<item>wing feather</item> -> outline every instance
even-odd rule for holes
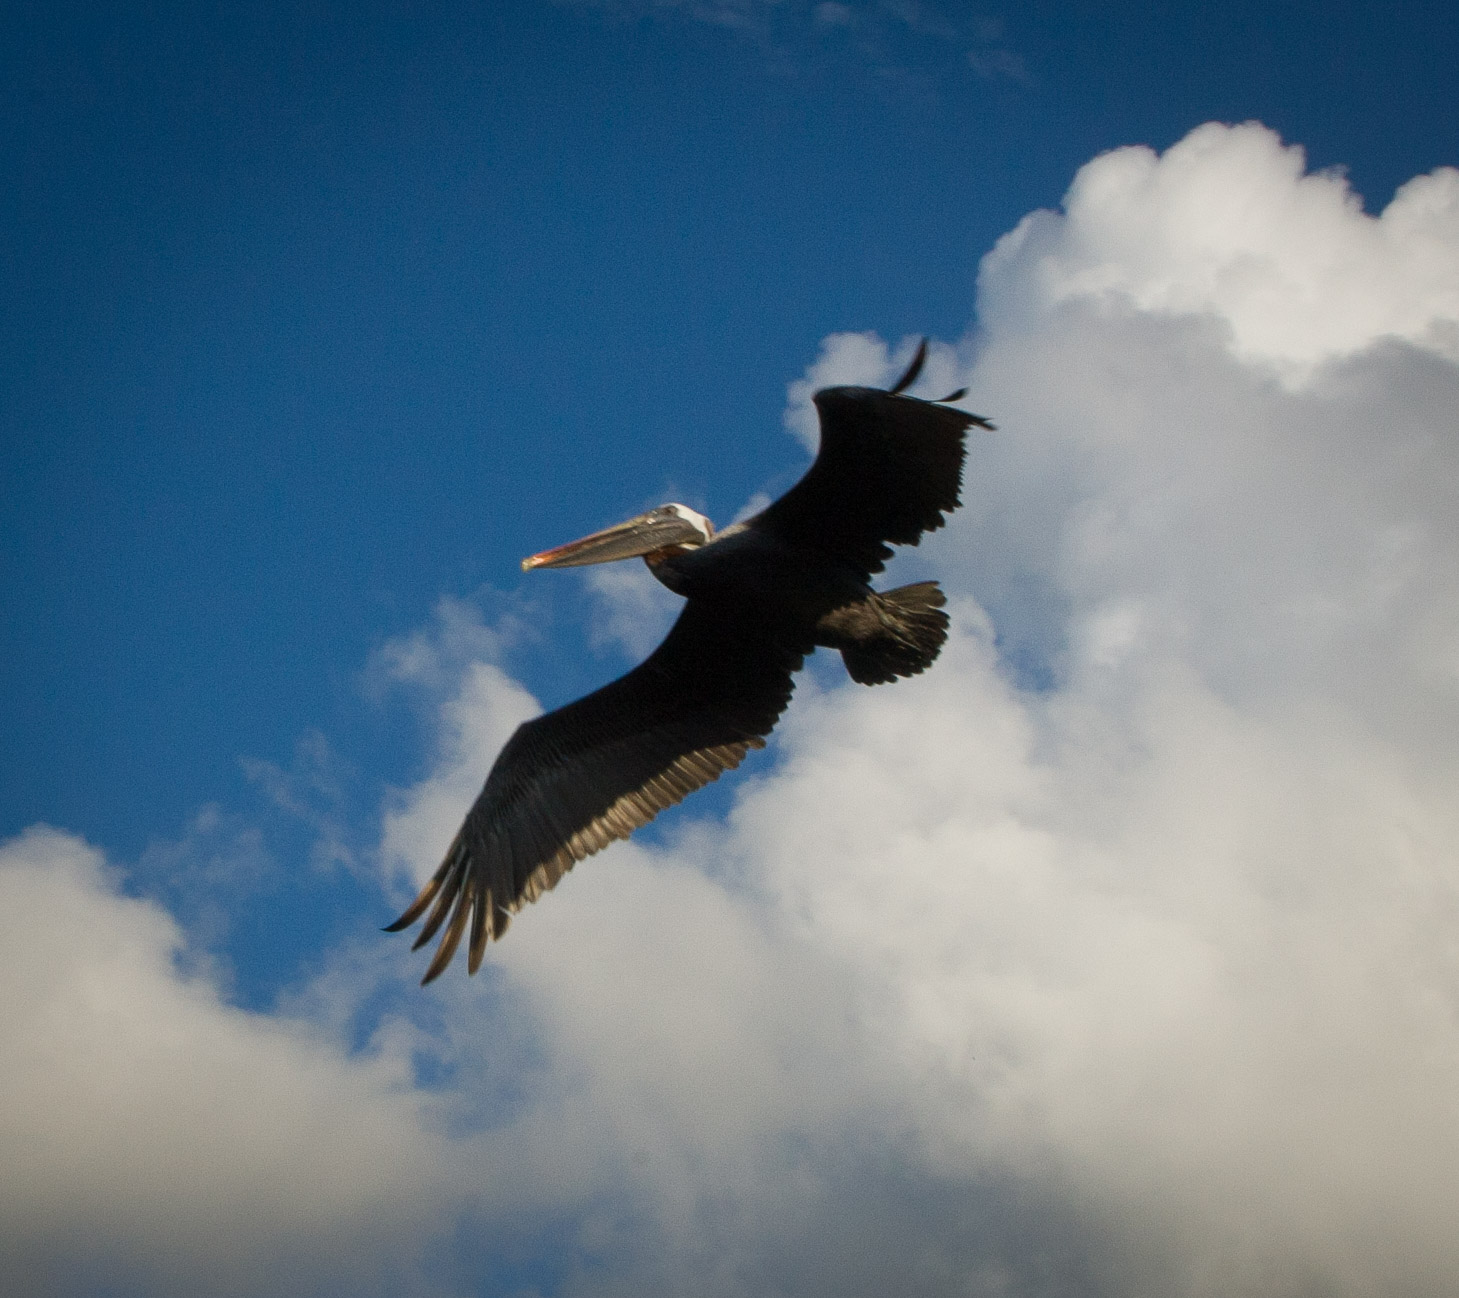
[[[967,428],[974,426],[992,428],[988,421],[964,411],[892,392],[862,387],[832,387],[813,395],[820,419],[821,441],[818,457],[800,481],[749,524],[772,529],[792,546],[819,552],[857,568],[864,580],[882,570],[891,553],[889,544],[916,544],[924,533],[942,527],[946,514],[959,507]]]
[[[407,928],[429,909],[416,949],[445,927],[441,943],[422,981],[429,982],[445,970],[468,930],[468,969],[475,973],[489,941],[503,933],[510,915],[554,887],[576,862],[633,833],[659,813],[740,764],[750,749],[760,748],[790,699],[794,674],[812,645],[794,643],[722,610],[691,599],[660,649],[636,669],[585,698],[522,725],[503,749],[439,869],[389,931]]]

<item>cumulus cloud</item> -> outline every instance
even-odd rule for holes
[[[590,567],[583,571],[583,579],[593,595],[594,612],[590,632],[591,643],[599,650],[612,648],[619,650],[635,661],[641,660],[661,641],[677,615],[681,603],[655,578],[645,565],[636,562]]]
[[[454,1156],[439,1132],[431,1098],[414,1087],[407,1055],[383,1047],[350,1056],[340,1042],[306,1021],[247,1013],[223,1004],[207,978],[181,974],[173,961],[183,941],[175,923],[156,904],[126,897],[97,852],[71,835],[38,828],[0,847],[0,903],[16,921],[3,947],[5,996],[0,1003],[0,1225],[7,1285],[17,1292],[74,1292],[100,1283],[110,1292],[157,1292],[378,1291],[392,1252],[411,1259],[456,1174]]]
[[[1147,314],[1200,315],[1218,323],[1243,361],[1269,361],[1287,378],[1305,378],[1321,361],[1358,352],[1380,337],[1402,338],[1459,361],[1459,271],[1452,251],[1459,236],[1459,171],[1448,166],[1407,182],[1378,218],[1366,217],[1341,172],[1304,174],[1304,153],[1255,123],[1233,128],[1212,122],[1195,130],[1161,157],[1143,146],[1117,149],[1080,170],[1059,213],[1035,212],[1002,239],[984,263],[979,302],[985,317],[1026,318],[1035,329],[1062,302],[1116,298]]]
[[[929,544],[949,585],[984,603],[997,634],[960,643],[927,681],[866,697],[844,691],[791,722],[786,771],[741,808],[767,825],[761,857],[807,934],[844,957],[906,1068],[931,1165],[972,1176],[991,1165],[1046,1166],[1100,1237],[1100,1286],[1119,1293],[1442,1293],[1459,1262],[1450,1206],[1458,1198],[1459,818],[1454,809],[1459,668],[1459,373],[1453,362],[1459,234],[1451,216],[1459,174],[1444,170],[1406,185],[1380,219],[1364,215],[1337,176],[1302,176],[1299,156],[1262,128],[1206,126],[1165,154],[1120,150],[1083,168],[1060,212],[1031,216],[984,261],[973,396],[1004,428],[973,447],[963,516]],[[875,340],[832,339],[818,366],[842,380],[883,381],[888,361]],[[1018,661],[1043,662],[1048,689],[1018,690]]]
[[[980,333],[958,347],[937,347],[920,391],[969,383],[1003,430],[973,444],[964,509],[926,548],[958,596],[959,632],[927,677],[874,691],[805,691],[780,731],[780,764],[752,777],[726,826],[691,827],[682,842],[588,862],[516,931],[504,962],[527,962],[546,940],[528,931],[580,925],[593,970],[608,985],[645,990],[589,1002],[599,1044],[577,1038],[582,1057],[653,1058],[656,1086],[636,1074],[611,1089],[617,1104],[716,1112],[725,1102],[688,1061],[708,1056],[779,1061],[734,1075],[759,1124],[732,1129],[720,1146],[663,1123],[677,1174],[634,1181],[666,1221],[670,1205],[711,1200],[715,1184],[737,1205],[739,1226],[675,1241],[679,1283],[810,1274],[838,1268],[821,1241],[838,1211],[890,1255],[939,1258],[918,1291],[1121,1294],[1443,1293],[1459,1263],[1450,1205],[1459,1199],[1459,380],[1446,340],[1458,314],[1444,293],[1459,265],[1459,234],[1443,224],[1449,172],[1407,185],[1381,217],[1366,216],[1334,176],[1303,176],[1298,155],[1259,127],[1206,127],[1162,157],[1130,150],[1095,160],[1077,177],[1062,213],[1038,214],[985,262]],[[806,440],[809,393],[827,382],[886,382],[913,341],[890,351],[877,338],[844,334],[792,385],[787,422]],[[909,1200],[955,1206],[936,1231],[911,1231],[843,1194],[847,1169],[858,1166],[883,1207],[893,1186]],[[768,1006],[798,1008],[747,1026],[720,998],[747,971],[776,970]],[[773,1225],[747,1205],[727,1168],[749,1166],[755,1195],[806,1206]],[[675,920],[690,910],[673,885],[701,894],[721,915],[681,950]],[[625,874],[656,870],[677,903],[663,911],[638,894],[623,918]],[[702,1011],[692,1029],[669,1013],[667,1039],[647,989],[662,982]],[[880,1292],[898,1279],[886,1270],[837,1275],[840,1292]],[[776,1102],[811,1059],[816,1105]],[[812,1151],[794,1176],[768,1152],[787,1143]],[[871,1147],[885,1160],[878,1174],[859,1162]]]
[[[1263,128],[1206,126],[1164,154],[1118,150],[1081,169],[1060,212],[1034,213],[983,262],[976,332],[933,349],[921,393],[971,385],[969,403],[1001,426],[971,443],[964,509],[920,551],[953,595],[954,632],[935,671],[872,691],[806,676],[769,752],[747,761],[727,817],[683,809],[652,834],[586,861],[517,921],[478,979],[443,978],[354,1055],[321,1025],[352,1017],[390,975],[344,956],[283,1018],[242,1014],[171,966],[177,929],[154,905],[124,898],[84,844],[46,831],[6,847],[0,876],[12,912],[42,917],[14,955],[0,1083],[7,1164],[37,1169],[34,1192],[6,1183],[6,1232],[41,1259],[96,1227],[154,1260],[213,1233],[244,1241],[387,1234],[427,1204],[453,1236],[460,1290],[510,1293],[487,1263],[505,1250],[553,1293],[1124,1295],[1177,1298],[1448,1293],[1459,1264],[1459,780],[1459,386],[1453,172],[1418,178],[1377,218]],[[537,705],[500,665],[500,639],[454,605],[432,627],[381,652],[376,673],[433,698],[439,743],[432,771],[386,806],[381,861],[392,888],[429,873],[504,738]],[[916,344],[837,334],[788,397],[787,424],[810,446],[809,393],[827,382],[886,382]],[[128,1175],[154,1179],[131,1203]]]

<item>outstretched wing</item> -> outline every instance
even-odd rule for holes
[[[916,544],[923,534],[944,525],[944,515],[959,507],[966,431],[971,426],[993,428],[985,419],[947,406],[900,394],[915,378],[925,354],[925,342],[907,373],[892,391],[846,386],[823,389],[813,396],[820,417],[821,441],[818,456],[803,478],[777,501],[750,522],[750,526],[768,528],[795,547],[819,552],[857,568],[865,579],[882,570],[891,553],[889,544]]]
[[[448,966],[469,924],[468,970],[477,972],[488,940],[505,932],[510,915],[551,888],[577,861],[630,834],[660,812],[740,763],[750,748],[759,748],[787,705],[793,689],[792,677],[812,645],[791,644],[712,606],[691,599],[661,646],[640,667],[588,696],[522,725],[503,749],[436,874],[388,931],[405,929],[431,908],[415,947],[423,946],[445,925],[440,946],[422,982],[430,982]]]

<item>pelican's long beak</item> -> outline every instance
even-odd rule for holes
[[[704,535],[692,522],[666,510],[655,510],[567,544],[532,555],[522,560],[522,570],[590,565],[643,555],[671,545],[704,542]]]

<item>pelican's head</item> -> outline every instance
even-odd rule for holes
[[[522,561],[522,570],[580,566],[642,556],[651,564],[658,558],[708,543],[715,533],[708,517],[680,503],[669,503],[626,521],[567,544],[529,556]]]

